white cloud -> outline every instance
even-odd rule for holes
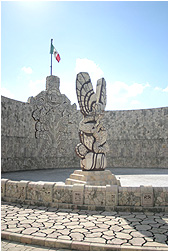
[[[160,87],[155,87],[154,89],[155,91],[168,92],[168,86],[164,89],[163,89]]]
[[[155,87],[154,90],[157,91],[161,91],[163,90],[159,87]]]
[[[23,66],[21,70],[27,74],[32,74],[32,68],[30,67],[25,67],[24,65],[24,68]]]
[[[42,78],[44,79],[34,81],[30,80],[29,85],[31,96],[35,96],[45,89],[46,78]]]
[[[88,72],[90,76],[93,86],[94,90],[95,89],[98,78],[99,79],[105,76],[104,75],[104,74],[100,67],[93,61],[88,59],[82,59],[78,58],[77,60],[76,58],[76,64],[75,71],[77,75],[80,72]]]
[[[135,83],[128,85],[124,82],[119,81],[115,81],[112,85],[108,80],[107,82],[107,104],[106,109],[111,110],[118,109],[118,110],[122,109],[126,109],[137,108],[138,105],[139,107],[140,102],[137,97],[140,95],[142,95],[145,89],[151,86],[147,83],[145,84]]]
[[[71,103],[71,104],[76,103],[77,107],[79,108],[77,99],[75,86],[76,76],[79,72],[88,72],[90,76],[93,85],[94,91],[96,88],[97,80],[100,78],[104,77],[103,71],[101,69],[98,65],[96,65],[94,61],[87,59],[82,59],[78,58],[77,60],[76,58],[75,73],[73,74],[68,74],[60,75],[60,90],[62,94],[64,94],[70,99]]]
[[[161,91],[165,92],[168,92],[168,85],[166,88]]]
[[[15,97],[15,95],[9,90],[5,88],[1,87],[1,95],[9,98],[14,99]]]

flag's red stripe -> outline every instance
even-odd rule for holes
[[[56,59],[59,63],[60,59],[60,55],[58,53],[56,56]]]

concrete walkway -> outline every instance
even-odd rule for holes
[[[69,251],[66,249],[57,249],[41,246],[35,245],[25,244],[18,242],[3,240],[1,242],[1,251]]]
[[[75,251],[106,250],[134,250],[150,250],[157,251],[168,250],[167,243],[168,220],[166,213],[134,212],[112,212],[77,210],[67,210],[52,208],[22,205],[2,202],[2,209],[1,213],[2,223],[2,239],[11,240],[17,242],[26,243],[32,245],[38,245],[58,249],[77,250]]]
[[[157,168],[157,169],[153,168],[149,169],[141,168],[105,168],[110,171],[113,172],[111,173],[116,175],[117,179],[120,179],[122,187],[123,186],[131,186],[136,187],[142,185],[146,186],[150,185],[158,187],[164,186],[162,187],[168,187],[168,169]],[[39,170],[29,171],[20,171],[16,172],[2,173],[2,178],[4,178],[16,181],[22,180],[33,181],[39,181],[60,182],[64,182],[76,169],[69,168],[65,168],[59,169],[60,168],[56,169]]]

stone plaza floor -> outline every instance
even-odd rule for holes
[[[30,244],[25,246],[25,250],[40,250],[40,248],[33,245],[46,246],[41,250],[60,250],[64,249],[69,250],[84,251],[97,250],[121,250],[125,251],[132,250],[147,250],[159,251],[168,250],[168,219],[166,213],[136,212],[112,212],[98,211],[80,210],[62,209],[22,205],[13,203],[1,202],[1,220],[2,250],[9,250],[12,245],[15,251],[23,246],[20,242]],[[5,241],[4,239],[11,240],[12,242]]]

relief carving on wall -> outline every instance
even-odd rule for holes
[[[76,147],[76,151],[77,155],[81,158],[81,162],[80,162],[82,170],[94,170],[92,171],[104,170],[106,166],[106,159],[105,155],[109,148],[106,142],[107,137],[107,133],[102,121],[106,104],[106,82],[104,78],[99,79],[97,82],[96,93],[94,92],[90,78],[89,74],[85,72],[81,72],[77,75],[76,82],[76,92],[79,105],[81,113],[83,114],[83,118],[79,125],[79,133],[80,143]]]
[[[47,90],[42,92],[35,97],[29,98],[30,102],[34,104],[35,109],[32,113],[32,116],[35,121],[35,137],[38,141],[38,153],[42,155],[54,156],[57,155],[63,151],[61,146],[63,145],[62,142],[64,138],[64,135],[67,131],[67,127],[69,119],[69,115],[72,109],[72,107],[69,100],[66,96],[61,94],[59,88],[59,79],[55,76],[49,76],[47,82],[48,80],[47,86]],[[51,77],[52,81],[49,83]]]

